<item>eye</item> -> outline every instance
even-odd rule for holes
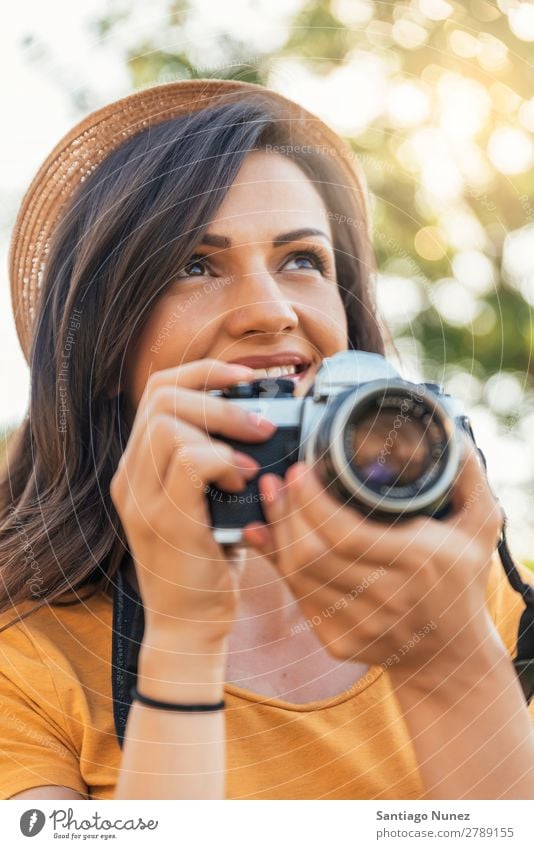
[[[325,271],[325,262],[316,250],[307,250],[295,252],[288,257],[287,262],[299,263],[302,259],[307,265],[299,265],[296,270],[310,270],[315,269],[322,273]]]
[[[201,255],[192,255],[188,262],[180,271],[176,276],[179,277],[199,277],[206,273],[206,259]],[[194,270],[200,268],[200,272]]]

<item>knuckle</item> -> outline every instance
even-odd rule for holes
[[[353,531],[341,537],[332,533],[327,524],[321,529],[329,545],[332,552],[344,558],[350,558],[355,562],[366,557],[366,547],[359,535]]]
[[[233,448],[222,440],[214,440],[212,443],[217,458],[226,466],[236,467],[237,463],[237,460],[235,456]]]
[[[429,529],[425,526],[421,531],[408,541],[404,545],[403,555],[408,556],[412,562],[413,566],[417,566],[425,574],[430,574],[434,567],[434,557],[438,545],[437,540],[428,533]]]
[[[339,660],[344,660],[343,654],[339,648],[337,643],[328,645],[328,652],[334,659]]]
[[[313,564],[330,551],[330,546],[326,546],[318,539],[314,533],[309,533],[297,539],[295,544],[298,546],[299,560],[306,564]]]
[[[165,518],[165,514],[162,510],[158,499],[153,499],[146,503],[136,503],[132,510],[131,519],[136,525],[139,530],[152,533],[157,533],[158,529]]]
[[[143,400],[146,404],[154,394],[157,389],[161,386],[161,379],[160,372],[153,372],[148,377],[144,388],[142,401]]]
[[[202,405],[203,413],[210,422],[211,426],[218,425],[223,422],[234,421],[240,417],[241,410],[237,405],[230,402],[226,399],[205,395],[202,399]]]
[[[174,444],[175,452],[174,456],[176,459],[176,467],[179,472],[183,472],[185,467],[191,468],[193,466],[195,457],[191,444],[185,443],[178,436]]]
[[[157,385],[150,393],[149,399],[147,401],[147,412],[149,416],[157,415],[159,411],[163,411],[166,407],[168,399],[168,392],[166,388],[161,385]]]
[[[168,438],[174,432],[167,417],[159,413],[157,413],[151,417],[147,427],[146,434],[149,441],[157,441]]]
[[[209,379],[212,373],[220,363],[218,360],[211,358],[207,358],[201,360],[185,363],[178,367],[177,373],[179,378],[180,374],[184,375],[188,373],[196,381],[198,381],[199,387],[206,383]]]
[[[487,558],[487,545],[484,544],[484,540],[482,539],[480,534],[476,535],[476,536],[466,540],[462,550],[462,555],[466,557],[472,564],[479,564],[484,562]]]
[[[127,494],[121,501],[120,505],[118,507],[119,516],[122,524],[127,531],[135,530],[137,525],[138,517],[138,512],[136,508],[136,504],[135,499],[131,497],[131,494]]]
[[[117,506],[121,504],[123,497],[124,490],[123,481],[123,477],[121,473],[117,472],[111,480],[110,487],[110,493],[113,503]]]
[[[498,537],[501,531],[504,520],[504,512],[499,502],[493,497],[493,502],[489,517],[490,523],[490,530],[495,537]]]
[[[137,535],[153,534],[157,532],[158,524],[162,516],[161,506],[158,499],[152,498],[148,500],[144,498],[142,492],[130,492],[126,498],[123,509],[121,511],[121,519],[127,530]]]
[[[202,372],[208,373],[212,370],[221,366],[222,361],[215,358],[204,358],[198,362],[198,369]]]
[[[116,468],[110,482],[109,490],[114,502],[121,500],[122,501],[128,491],[128,466],[127,462],[128,452],[128,447],[120,457]]]

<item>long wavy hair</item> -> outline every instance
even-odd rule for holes
[[[373,259],[367,228],[356,193],[337,161],[319,150],[295,146],[291,130],[273,114],[267,101],[248,94],[242,100],[177,117],[138,133],[113,151],[79,187],[55,232],[42,282],[31,352],[31,391],[28,413],[9,442],[0,484],[0,613],[24,601],[36,602],[14,622],[46,603],[74,603],[98,590],[111,591],[112,579],[129,553],[127,541],[109,493],[110,483],[130,434],[123,395],[114,392],[128,344],[137,336],[156,301],[186,262],[214,217],[248,152],[266,147],[292,159],[315,184],[332,219],[338,284],[348,320],[348,348],[384,353],[383,332],[376,314],[371,282]]]

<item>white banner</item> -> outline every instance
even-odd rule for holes
[[[6,847],[31,846],[35,848],[72,844],[104,846],[178,847],[182,849],[286,849],[321,849],[339,845],[345,848],[366,849],[373,846],[424,849],[453,846],[457,849],[481,847],[508,847],[516,849],[531,849],[534,845],[532,819],[534,804],[530,801],[431,801],[427,802],[309,801],[97,801],[74,802],[41,801],[34,808],[26,801],[9,801],[0,802],[1,842]]]

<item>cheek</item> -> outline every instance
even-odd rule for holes
[[[136,407],[139,402],[148,378],[154,372],[178,366],[184,363],[203,358],[210,338],[213,338],[213,325],[206,313],[197,305],[172,296],[163,299],[155,306],[140,333],[129,349],[125,358],[124,389]]]
[[[338,289],[331,289],[321,293],[321,298],[300,306],[300,317],[302,326],[306,334],[322,353],[325,357],[347,348],[347,336],[348,328],[346,314]]]

